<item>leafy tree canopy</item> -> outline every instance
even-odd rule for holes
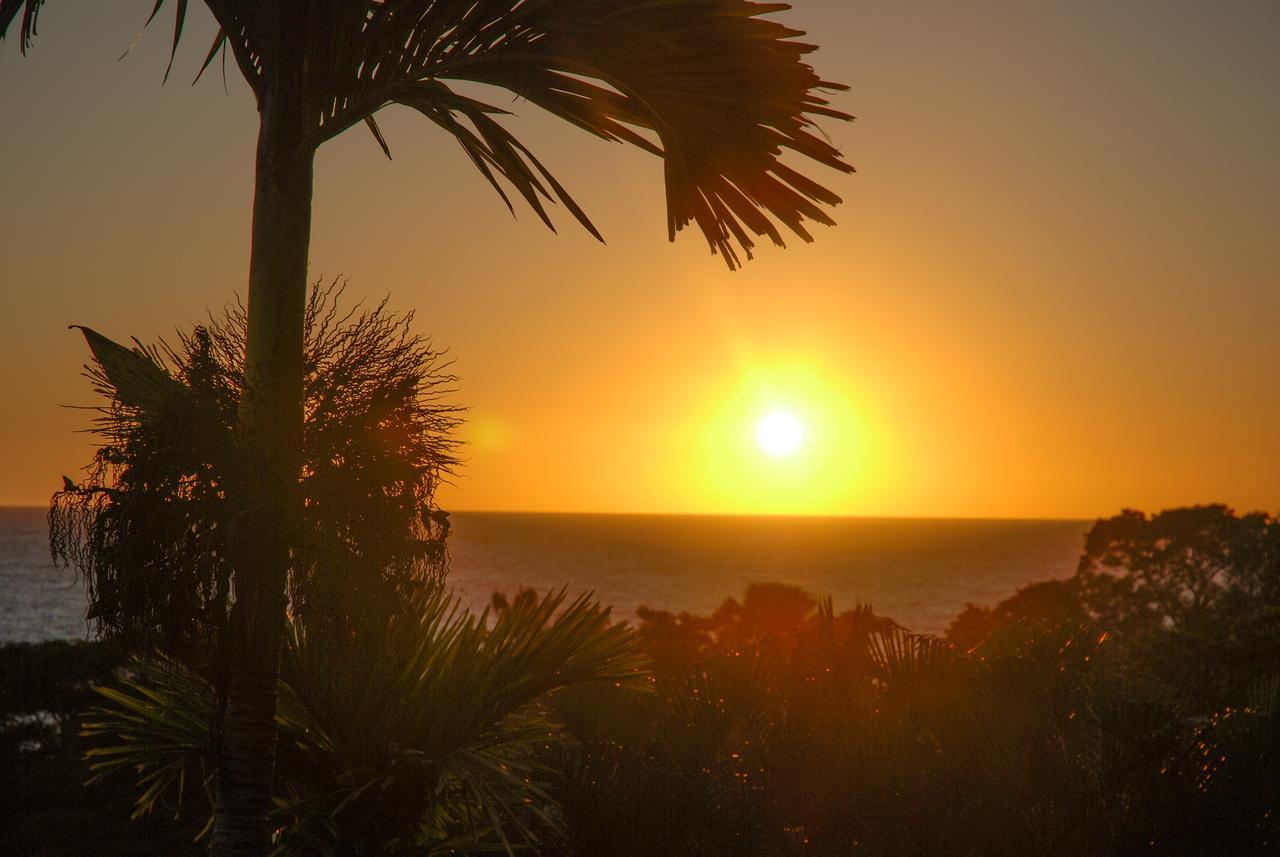
[[[1218,614],[1240,613],[1267,604],[1280,604],[1280,521],[1260,511],[1238,517],[1230,507],[1219,504],[1165,510],[1152,516],[1133,510],[1096,522],[1088,534],[1076,577],[1082,605],[1096,621],[1111,628],[1164,628],[1186,630]]]

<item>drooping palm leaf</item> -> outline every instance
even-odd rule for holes
[[[0,0],[0,38],[4,37],[15,19],[22,13],[19,29],[19,43],[20,49],[24,54],[31,43],[33,37],[36,33],[38,16],[44,0]]]
[[[795,40],[801,33],[764,16],[787,9],[786,4],[730,0],[331,0],[290,4],[241,0],[205,0],[221,28],[200,71],[227,45],[259,100],[268,99],[283,74],[300,87],[309,144],[316,146],[350,127],[366,122],[385,151],[390,151],[372,116],[393,102],[415,108],[455,137],[479,171],[511,205],[497,178],[505,179],[550,226],[542,199],[558,198],[591,234],[600,235],[586,215],[529,150],[494,118],[506,112],[456,92],[445,81],[497,85],[604,140],[627,142],[664,157],[669,237],[694,222],[733,269],[761,236],[783,245],[782,225],[808,242],[806,220],[831,225],[824,208],[841,202],[834,192],[785,163],[784,151],[846,173],[852,170],[839,151],[816,132],[815,117],[846,120],[820,93],[846,87],[822,80],[803,59],[814,47]],[[21,11],[20,44],[26,51],[43,0],[0,0],[0,37]],[[175,3],[174,50],[188,9],[185,0]]]
[[[849,171],[838,150],[812,132],[812,117],[850,118],[831,107],[819,91],[844,88],[820,79],[802,59],[813,47],[793,40],[800,33],[762,16],[788,7],[737,0],[667,0],[619,3],[614,0],[492,0],[477,2],[371,2],[368,16],[359,15],[359,37],[338,38],[328,55],[335,61],[321,86],[321,138],[332,136],[386,104],[397,101],[421,110],[430,95],[436,109],[475,118],[448,103],[457,96],[438,82],[445,80],[477,82],[501,87],[600,137],[635,144],[665,157],[669,236],[694,221],[732,267],[739,261],[734,244],[750,256],[754,236],[767,236],[779,245],[783,239],[771,217],[809,241],[804,219],[831,224],[821,206],[840,202],[835,194],[780,161],[784,149],[838,170]],[[528,183],[512,181],[528,199]],[[435,81],[431,92],[423,94],[422,81]],[[641,133],[654,133],[657,145]]]

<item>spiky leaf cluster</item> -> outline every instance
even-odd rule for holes
[[[91,600],[90,617],[102,635],[136,647],[155,644],[178,656],[204,657],[224,623],[233,593],[226,550],[236,504],[229,500],[243,481],[236,444],[236,414],[243,386],[246,313],[238,303],[205,324],[179,334],[176,344],[127,349],[86,330],[96,358],[87,373],[104,399],[93,429],[102,442],[81,481],[65,480],[49,511],[53,556],[74,568],[85,580]],[[434,506],[434,491],[455,462],[457,409],[443,401],[453,381],[439,352],[410,329],[412,315],[397,316],[384,305],[340,311],[341,287],[336,283],[313,289],[306,312],[305,417],[300,491],[304,500],[297,533],[292,533],[291,610],[302,623],[315,617],[342,627],[363,613],[421,599],[438,585],[446,569],[448,517]]]
[[[563,591],[521,602],[495,616],[470,613],[439,591],[412,610],[383,615],[347,635],[308,631],[295,623],[287,644],[277,719],[281,737],[276,792],[277,855],[514,852],[558,826],[554,802],[541,785],[548,773],[537,762],[546,745],[561,740],[563,730],[545,716],[546,695],[568,686],[595,683],[645,689],[644,658],[637,654],[629,627],[609,622],[609,610],[583,596],[568,602]],[[161,806],[183,807],[183,789],[198,796],[201,784],[210,790],[213,766],[207,723],[215,708],[213,688],[198,675],[171,661],[152,657],[133,681],[99,690],[107,701],[90,714],[85,730],[96,746],[88,753],[95,779],[117,774],[134,779],[138,816]],[[209,812],[209,804],[189,800],[185,809],[195,815]]]

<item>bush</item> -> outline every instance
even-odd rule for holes
[[[194,663],[207,661],[227,618],[229,595],[228,538],[236,523],[234,496],[240,481],[235,425],[243,387],[246,317],[238,303],[205,324],[178,334],[178,344],[128,350],[86,330],[96,360],[88,375],[104,398],[94,430],[103,441],[81,482],[71,480],[54,496],[49,518],[53,554],[81,574],[92,596],[89,615],[101,635],[140,652],[153,646]],[[409,329],[413,315],[396,316],[382,303],[367,309],[340,310],[341,284],[314,287],[306,311],[304,459],[300,484],[304,508],[298,531],[291,534],[290,609],[297,620],[342,628],[354,624],[362,613],[380,614],[430,594],[440,583],[446,567],[447,515],[433,506],[434,490],[453,466],[458,409],[441,401],[453,382],[440,353]]]

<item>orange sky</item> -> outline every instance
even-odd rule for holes
[[[602,143],[517,105],[518,130],[590,213],[610,244],[600,247],[559,211],[557,237],[524,210],[514,221],[451,141],[405,110],[379,114],[396,159],[388,164],[362,129],[327,145],[318,157],[312,271],[351,276],[350,295],[381,296],[418,311],[419,329],[451,349],[470,413],[468,466],[442,499],[449,508],[554,510],[1079,517],[1213,500],[1245,508],[1280,509],[1280,257],[1275,248],[1280,225],[1280,10],[1271,2],[902,3],[800,0],[784,20],[810,32],[819,73],[854,87],[836,101],[860,120],[826,128],[860,172],[821,176],[847,200],[815,245],[763,250],[744,272],[729,274],[695,233],[666,245],[660,162],[645,154]],[[84,412],[58,407],[94,401],[79,371],[85,348],[66,324],[87,323],[116,338],[152,338],[219,306],[246,281],[255,115],[246,88],[232,77],[228,96],[215,75],[188,88],[211,29],[194,19],[170,85],[160,88],[168,36],[158,27],[122,62],[115,62],[152,5],[140,3],[48,5],[35,49],[22,61],[12,40],[0,46],[2,288],[0,504],[39,504],[91,455]],[[812,441],[792,459],[770,459],[751,446],[753,423],[777,402],[803,416]]]

